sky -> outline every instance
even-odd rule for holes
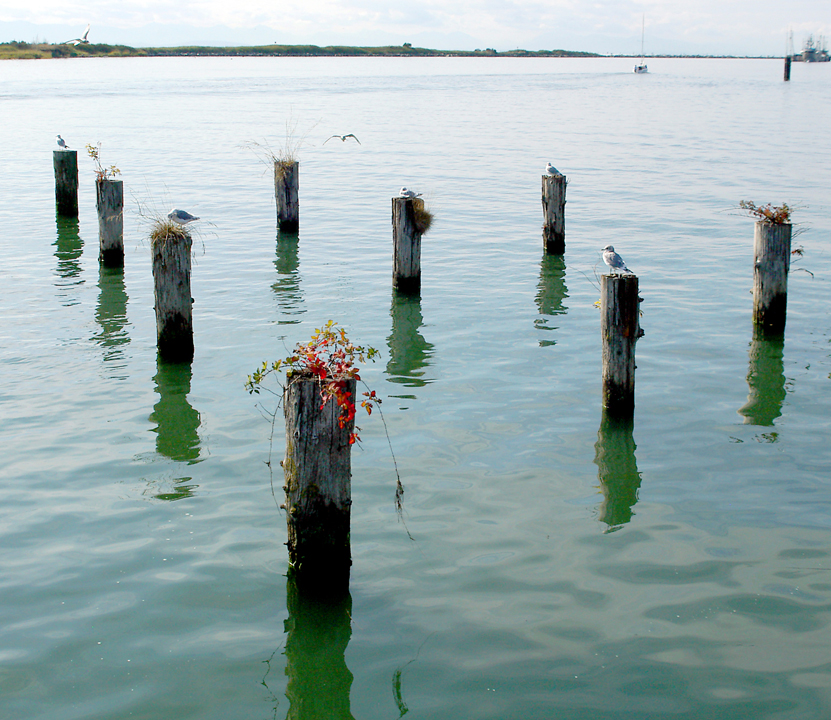
[[[783,55],[789,30],[798,51],[809,34],[831,37],[831,2],[827,0],[569,0],[431,0],[395,3],[383,0],[246,0],[242,3],[223,0],[0,0],[0,41],[16,40],[62,42],[80,36],[90,23],[89,41],[136,46],[295,44],[399,45],[405,43],[439,49],[566,49],[611,54],[640,54],[642,18],[646,54]]]

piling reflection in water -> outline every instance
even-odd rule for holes
[[[566,314],[568,308],[564,305],[564,301],[568,296],[565,280],[566,269],[564,257],[559,255],[544,254],[540,263],[540,277],[537,288],[536,301],[540,315],[549,316],[536,319],[534,323],[536,329],[546,331],[554,331],[559,327],[550,323],[551,317]],[[538,341],[541,347],[552,346],[556,344],[556,339],[552,337]]]
[[[419,331],[423,324],[420,295],[406,295],[393,290],[391,303],[392,331],[387,340],[390,355],[386,368],[386,373],[390,381],[409,387],[421,387],[433,381],[425,376],[425,370],[430,364],[430,360],[434,353],[434,346],[425,340]],[[413,399],[415,395],[399,395],[394,397],[408,398]]]
[[[298,324],[301,319],[294,317],[307,312],[303,306],[304,300],[300,285],[299,262],[299,237],[297,233],[278,232],[276,243],[276,256],[274,264],[278,274],[277,280],[272,286],[279,306],[283,314],[290,317],[280,319],[277,324]]]
[[[57,260],[56,274],[58,278],[55,284],[59,291],[59,296],[65,299],[64,305],[69,306],[77,304],[79,300],[73,295],[65,292],[65,290],[82,284],[80,259],[83,252],[83,242],[80,236],[78,219],[56,215],[57,235],[55,243],[55,256]]]
[[[199,461],[200,445],[198,430],[200,423],[200,415],[189,403],[187,397],[190,391],[192,372],[191,363],[169,363],[157,358],[157,373],[153,378],[156,385],[155,389],[160,397],[149,419],[158,425],[151,430],[157,433],[156,451],[174,461],[192,464]]]
[[[128,332],[127,307],[128,297],[125,290],[123,268],[110,268],[99,265],[99,295],[95,315],[95,319],[101,330],[91,338],[103,348],[103,360],[108,363],[114,363],[114,367],[124,368],[124,346],[131,342]]]
[[[346,664],[345,653],[351,637],[351,616],[352,602],[350,593],[334,598],[322,598],[300,593],[293,578],[287,578],[287,602],[289,618],[285,621],[286,638],[286,674],[288,678],[286,694],[290,704],[286,720],[353,720],[350,708],[350,694],[353,677]]]
[[[599,519],[608,526],[608,531],[614,531],[629,522],[634,514],[633,509],[638,500],[638,493],[641,483],[641,476],[637,468],[635,453],[636,447],[633,436],[634,422],[631,418],[618,419],[607,415],[604,408],[595,448],[596,452],[595,459],[604,499],[599,511]]]
[[[747,403],[737,411],[744,417],[744,423],[761,426],[774,426],[774,420],[780,416],[786,393],[786,379],[784,373],[784,336],[766,334],[761,329],[755,329],[749,352],[749,368],[747,378],[749,390]]]

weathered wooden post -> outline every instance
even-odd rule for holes
[[[792,61],[792,57],[789,55],[785,57],[784,72],[784,81],[790,81],[791,65]]]
[[[59,215],[67,217],[78,217],[78,176],[77,151],[65,149],[53,150],[53,163],[55,178],[55,185],[56,207]]]
[[[340,424],[341,409],[332,396],[323,404],[320,382],[308,371],[293,371],[288,376],[283,400],[286,429],[286,455],[283,464],[286,497],[285,504],[288,532],[289,564],[300,588],[333,596],[348,590],[351,561],[350,534],[351,502],[351,452],[350,435],[354,427],[354,416]],[[355,399],[356,379],[343,379],[347,392]]]
[[[151,235],[158,351],[162,359],[172,362],[189,362],[193,359],[194,349],[192,319],[191,270],[191,255],[192,239],[189,233],[181,227],[168,222],[159,222]]]
[[[638,338],[643,335],[639,322],[638,276],[632,274],[601,275],[602,384],[602,404],[610,416],[616,418],[632,416],[634,412],[635,370],[635,345]]]
[[[293,233],[297,233],[299,229],[299,162],[291,160],[274,160],[274,180],[278,225],[280,231]]]
[[[421,287],[421,245],[422,231],[417,215],[424,210],[424,201],[416,197],[392,197],[393,254],[393,287],[401,293],[419,295]]]
[[[790,262],[792,225],[788,223],[773,223],[762,220],[755,222],[754,245],[753,321],[766,334],[776,335],[784,332],[786,321],[787,297],[787,282]]]
[[[123,230],[123,181],[108,179],[96,179],[96,202],[99,225],[99,260],[105,267],[123,267],[124,263]]]
[[[565,253],[565,211],[567,178],[560,174],[554,175],[548,174],[542,176],[542,203],[544,215],[543,234],[545,253],[561,255]]]

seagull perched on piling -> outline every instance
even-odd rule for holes
[[[56,142],[60,149],[69,149],[69,147],[59,133],[56,137]]]
[[[607,245],[602,249],[603,253],[603,259],[606,265],[616,274],[618,270],[624,273],[632,274],[632,271],[628,269],[621,257],[615,250],[612,245]]]
[[[410,199],[420,197],[422,193],[417,193],[405,187],[402,187],[399,192],[399,197],[404,198]]]
[[[323,144],[326,144],[330,140],[336,138],[341,139],[342,142],[345,142],[347,138],[352,138],[361,145],[360,141],[354,134],[350,133],[345,135],[338,135],[336,134],[329,137]]]
[[[550,175],[558,176],[562,174],[553,166],[551,162],[547,162],[546,172]]]
[[[194,216],[186,211],[174,208],[167,215],[168,219],[179,225],[185,225],[201,218]]]

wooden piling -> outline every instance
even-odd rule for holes
[[[561,255],[565,253],[565,211],[567,178],[563,175],[542,175],[542,203],[544,216],[543,233],[543,242],[546,253]]]
[[[789,56],[785,57],[784,70],[784,81],[790,81],[790,79],[792,58],[789,54]]]
[[[123,267],[124,263],[123,230],[123,180],[96,179],[96,202],[99,226],[99,260],[105,267]]]
[[[393,253],[393,287],[398,291],[404,294],[419,295],[421,287],[421,269],[420,265],[422,233],[419,229],[419,224],[416,217],[419,210],[423,210],[424,204],[420,198],[410,198],[392,197]]]
[[[354,417],[340,426],[341,409],[333,398],[322,404],[320,384],[310,372],[294,372],[288,378],[283,400],[286,429],[286,455],[283,464],[285,483],[289,562],[291,570],[301,588],[326,594],[344,592],[348,587],[351,562],[350,535],[351,500],[351,455],[350,434],[354,428]],[[356,382],[355,378],[345,380],[347,391],[355,398]]]
[[[191,270],[191,256],[192,238],[186,230],[170,223],[164,223],[157,226],[152,242],[152,251],[158,352],[162,359],[171,362],[189,362],[193,359],[194,349],[192,319]]]
[[[59,215],[67,217],[78,217],[78,177],[77,150],[53,150],[53,163],[55,178],[56,209]]]
[[[602,345],[602,404],[610,416],[616,418],[632,416],[634,412],[635,384],[635,345],[638,338],[643,335],[639,322],[638,277],[633,274],[601,275],[601,323]]]
[[[293,233],[297,233],[299,229],[299,162],[287,160],[274,160],[274,180],[278,225],[280,231]]]
[[[757,221],[755,225],[754,242],[754,266],[753,321],[765,334],[776,335],[784,332],[786,321],[787,295],[787,282],[790,262],[792,225],[771,223],[766,221]]]

